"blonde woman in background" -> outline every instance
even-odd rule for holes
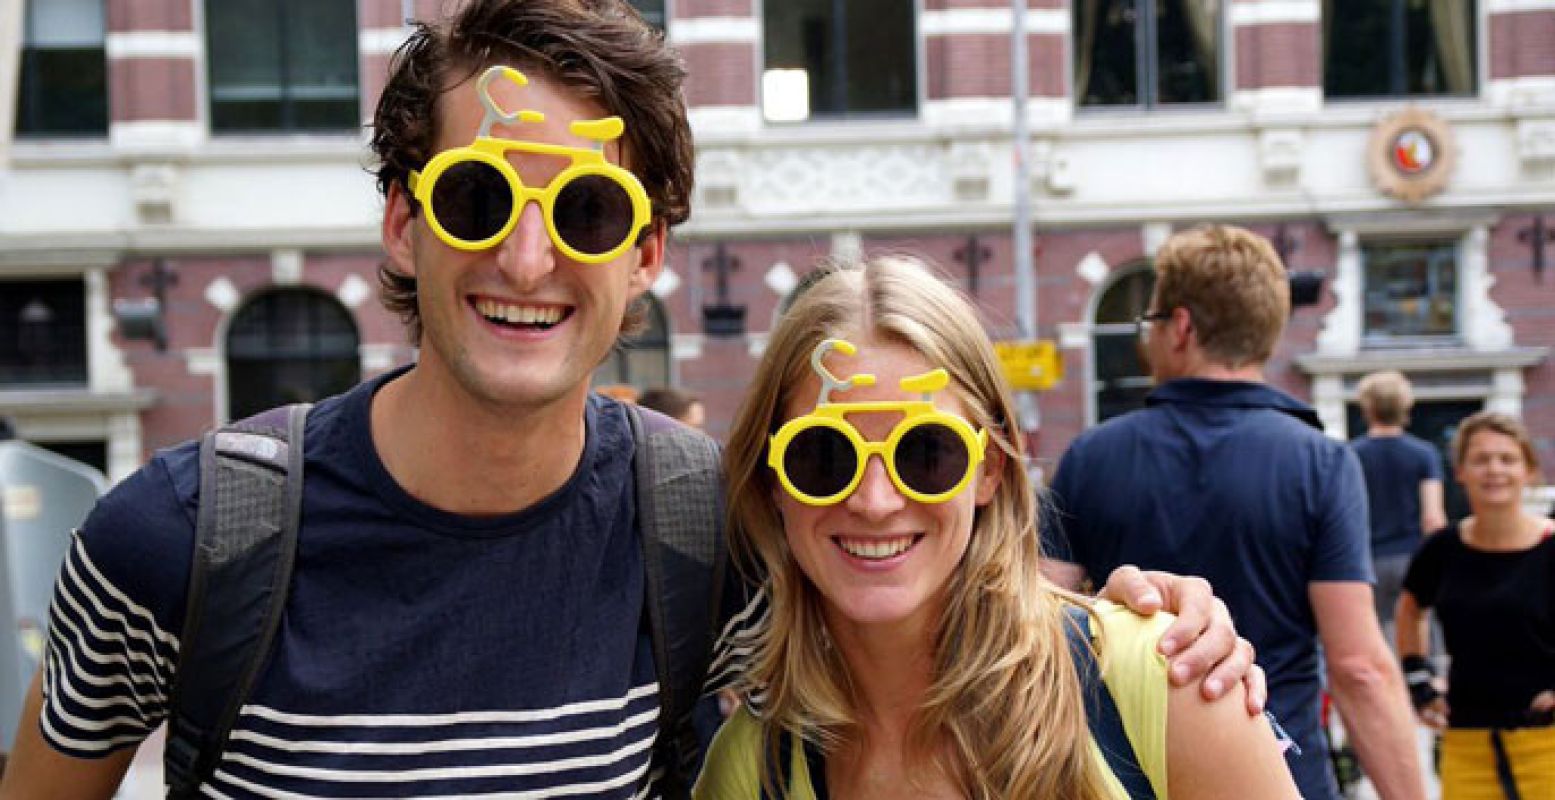
[[[726,449],[733,550],[755,573],[770,576],[771,620],[754,649],[748,687],[757,694],[757,714],[743,708],[719,731],[696,790],[696,798],[1043,798],[1079,800],[1254,798],[1280,800],[1297,796],[1270,725],[1245,713],[1240,692],[1209,703],[1193,688],[1171,688],[1156,644],[1169,620],[1162,615],[1148,619],[1064,593],[1041,576],[1033,489],[1027,481],[1013,402],[972,305],[916,261],[892,258],[835,267],[807,287],[778,323]],[[1077,621],[1095,635],[1105,681],[1148,787],[1132,793],[1092,743],[1079,668],[1069,643],[1090,643]],[[905,425],[921,418],[939,422],[934,431]]]
[[[1409,566],[1396,614],[1396,643],[1412,697],[1423,722],[1444,732],[1441,761],[1443,800],[1545,800],[1555,797],[1555,537],[1555,522],[1526,513],[1521,506],[1524,489],[1534,481],[1540,465],[1528,431],[1514,416],[1488,411],[1470,416],[1461,423],[1452,443],[1455,469],[1473,514],[1429,537]],[[1429,612],[1438,615],[1451,663],[1446,690],[1443,694],[1427,654]]]

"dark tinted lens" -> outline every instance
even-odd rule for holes
[[[632,221],[632,204],[626,189],[616,181],[599,175],[586,175],[568,181],[555,198],[553,209],[553,220],[557,235],[576,251],[592,255],[606,253],[618,247],[629,235]]]
[[[849,440],[836,429],[825,427],[812,427],[801,432],[790,441],[784,453],[783,466],[790,483],[800,491],[813,497],[829,497],[843,490],[853,478],[857,468],[857,452]]]
[[[476,161],[464,161],[451,166],[440,175],[431,195],[433,211],[446,232],[459,239],[469,242],[483,241],[499,232],[511,216],[513,208],[513,198],[511,188],[502,174],[491,165]]]
[[[917,492],[928,495],[937,495],[949,491],[966,475],[969,462],[969,454],[964,443],[954,430],[942,424],[930,423],[913,427],[900,440],[895,451],[895,466],[898,475],[903,482]]]

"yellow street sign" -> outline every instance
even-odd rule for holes
[[[1041,391],[1050,389],[1063,378],[1063,361],[1054,340],[996,342],[994,346],[1004,373],[1012,388],[1018,391]]]

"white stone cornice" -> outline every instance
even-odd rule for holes
[[[140,58],[196,58],[201,50],[200,36],[193,31],[117,31],[107,33],[105,37],[105,53],[109,60]]]
[[[1485,99],[1492,105],[1499,108],[1555,110],[1555,76],[1528,76],[1523,77],[1495,79],[1486,82],[1484,90]]]
[[[1533,11],[1555,10],[1555,0],[1482,0],[1487,14],[1508,13],[1515,13]]]
[[[716,106],[693,106],[688,109],[688,120],[699,143],[707,136],[736,135],[747,135],[760,130],[763,126],[760,108],[753,105],[720,105]]]
[[[166,150],[187,150],[199,146],[206,138],[205,126],[197,120],[138,120],[134,121],[115,121],[110,123],[109,140],[114,148],[121,151]]]
[[[672,43],[679,45],[722,43],[758,43],[761,38],[761,28],[757,19],[745,17],[694,17],[673,19],[669,27],[669,37]]]
[[[965,34],[1009,34],[1013,27],[1013,14],[1010,8],[959,8],[944,10],[923,12],[920,18],[920,27],[923,34],[927,36]],[[1071,28],[1070,12],[1065,9],[1029,9],[1026,16],[1026,29],[1029,34],[1068,34]]]
[[[361,29],[358,34],[360,54],[364,56],[392,54],[402,44],[406,41],[409,31],[404,27]]]
[[[1235,26],[1244,26],[1289,23],[1315,23],[1321,20],[1321,0],[1254,0],[1250,2],[1233,2],[1229,4],[1230,23]]]

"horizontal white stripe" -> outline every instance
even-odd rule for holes
[[[133,601],[97,570],[86,551],[81,539],[77,535],[74,545],[75,552],[79,555],[80,562],[95,581],[108,593],[109,597],[128,613],[141,619],[133,623],[120,614],[111,616],[124,622],[127,629],[134,631],[146,631],[177,653],[179,648],[179,640],[160,628],[151,612]]]
[[[139,741],[151,727],[140,717],[115,716],[106,719],[90,720],[79,717],[65,710],[59,699],[62,692],[78,702],[90,706],[69,683],[68,675],[62,674],[57,659],[51,662],[53,669],[47,670],[47,713],[39,715],[47,722],[52,716],[70,728],[72,732],[88,734],[107,730],[114,727],[128,727],[140,733],[122,735],[111,741]],[[95,741],[88,744],[84,749],[97,749],[101,743]],[[87,743],[79,743],[71,746],[80,746]]]
[[[567,716],[619,710],[632,701],[655,695],[659,688],[658,682],[653,682],[632,689],[623,697],[573,703],[553,708],[516,711],[481,711],[418,715],[402,714],[368,715],[314,715],[285,712],[259,705],[244,705],[240,714],[283,724],[318,727],[423,727],[466,724],[505,723],[523,723],[552,720]]]
[[[124,617],[106,608],[87,584],[79,579],[73,564],[67,561],[66,572],[71,580],[56,593],[56,604],[60,599],[81,619],[94,637],[105,644],[117,644],[121,649],[122,655],[106,656],[91,659],[96,663],[107,665],[121,665],[134,675],[136,671],[130,661],[138,662],[146,668],[149,681],[164,682],[171,674],[171,665],[165,663],[148,635],[133,628]],[[120,633],[104,630],[94,622],[93,615],[83,608],[74,596],[80,593],[100,618],[118,621],[132,635],[128,638]],[[60,612],[59,619],[71,627],[71,631],[87,652],[97,655],[87,644],[87,637]]]
[[[1515,13],[1533,11],[1555,10],[1555,0],[1485,0],[1486,9],[1488,14],[1505,13]]]
[[[656,721],[660,709],[656,706],[627,718],[612,726],[563,731],[551,734],[406,742],[367,742],[291,741],[247,730],[235,731],[230,738],[235,741],[246,741],[274,750],[298,753],[321,753],[359,755],[413,755],[437,753],[534,748],[617,738],[629,730]]]
[[[121,694],[110,700],[81,700],[82,704],[95,709],[122,702],[137,707],[165,703],[164,688],[153,679],[136,674],[123,659],[98,653],[87,645],[72,622],[62,616],[55,616],[51,620],[56,627],[50,634],[50,645],[56,650],[62,650],[68,661],[73,684],[77,682],[103,689],[122,686],[128,689],[131,696],[126,698]],[[102,669],[102,674],[93,671],[86,662]],[[150,683],[147,693],[143,695],[141,689],[144,683]],[[58,627],[65,627],[67,631],[60,631]]]
[[[1321,20],[1321,4],[1319,0],[1257,0],[1253,2],[1233,2],[1229,4],[1230,20],[1232,25],[1255,25],[1285,23],[1315,23]]]
[[[756,19],[741,17],[696,17],[692,18],[676,18],[671,20],[668,31],[669,39],[676,45],[731,43],[755,43],[760,41],[760,25]]]
[[[359,40],[358,44],[361,55],[384,55],[393,53],[408,37],[408,30],[402,26],[391,28],[376,28],[360,30],[358,36]]]
[[[121,31],[106,33],[104,45],[107,59],[152,58],[196,58],[201,51],[201,39],[194,31]]]
[[[462,793],[455,795],[425,796],[419,800],[540,800],[544,798],[591,795],[615,789],[638,782],[647,771],[649,764],[645,763],[632,771],[608,780],[588,783],[551,786],[541,790],[522,792],[505,791],[478,793]],[[335,796],[306,795],[293,792],[284,792],[259,785],[218,769],[213,775],[213,779],[238,786],[263,798],[283,798],[287,800],[338,800]],[[393,800],[390,798],[364,798],[361,800]],[[207,786],[205,792],[215,791]]]
[[[244,754],[230,752],[223,755],[223,763],[240,764],[264,773],[284,777],[342,783],[400,783],[418,781],[438,781],[485,778],[531,776],[602,767],[617,763],[650,748],[656,738],[651,735],[607,753],[530,763],[394,770],[345,770],[270,763]]]
[[[1009,34],[1013,29],[1013,10],[1007,7],[1001,8],[963,8],[924,12],[919,19],[922,32],[925,36],[966,34]],[[1071,15],[1067,9],[1028,9],[1025,21],[1027,34],[1067,34],[1071,28]]]

